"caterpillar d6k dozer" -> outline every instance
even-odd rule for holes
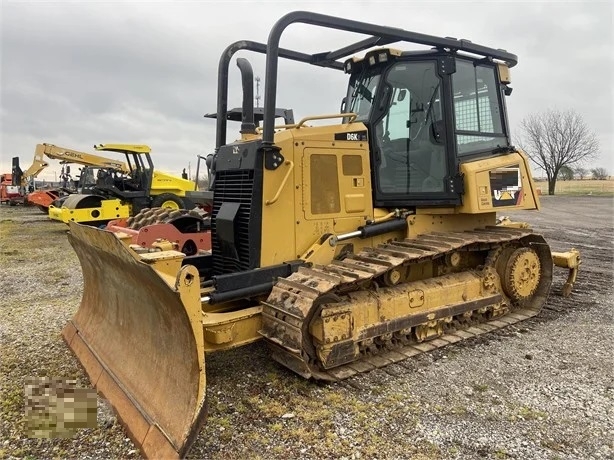
[[[69,237],[82,265],[85,292],[78,311],[63,334],[98,390],[108,398],[144,456],[185,456],[205,417],[205,355],[263,339],[270,345],[271,357],[303,377],[335,381],[512,324],[538,314],[548,297],[555,264],[570,269],[566,292],[570,293],[580,260],[578,252],[553,253],[545,240],[523,223],[497,222],[497,213],[540,208],[526,155],[511,145],[504,100],[511,92],[509,70],[518,61],[515,55],[462,40],[441,38],[307,12],[294,12],[276,22],[266,45],[248,41],[235,42],[223,52],[219,65],[216,152],[210,167],[213,198],[211,221],[211,253],[188,256],[175,250],[137,253],[111,232],[71,222]],[[274,126],[278,57],[347,72],[350,80],[340,113],[307,117],[294,124]],[[248,50],[267,54],[263,128],[253,125],[253,73],[247,60],[237,59],[243,78],[243,113],[240,140],[226,143],[228,68],[235,51]],[[298,22],[369,35],[365,39],[334,51],[310,54],[278,47],[284,28]],[[402,51],[381,46],[407,41],[429,47],[420,51]],[[328,124],[313,126],[313,120],[329,120]],[[366,50],[362,58],[347,57]]]

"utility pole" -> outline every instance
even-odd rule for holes
[[[261,80],[259,76],[258,75],[255,79],[256,83],[256,97],[255,95],[256,103],[256,107],[259,108],[260,100],[261,99],[260,92],[260,80]]]
[[[189,162],[188,165],[188,179],[191,180],[191,162]]]

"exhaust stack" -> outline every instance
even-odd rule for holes
[[[243,58],[237,58],[237,65],[241,71],[243,96],[242,109],[242,120],[240,132],[242,134],[257,134],[254,119],[253,98],[254,100],[253,79],[253,70],[251,65],[247,59]]]

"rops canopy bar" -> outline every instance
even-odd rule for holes
[[[231,60],[235,53],[241,50],[247,50],[256,52],[266,54],[267,50],[267,46],[262,43],[251,41],[244,40],[235,42],[227,47],[222,54],[218,67],[217,119],[216,128],[216,151],[226,143],[227,128],[228,94],[228,81],[229,67]],[[338,70],[343,70],[343,63],[329,60],[325,62],[317,57],[319,56],[280,48],[277,53],[279,57],[320,66],[329,67]],[[374,46],[369,44],[367,47]]]
[[[274,117],[276,102],[278,58],[281,54],[279,44],[282,33],[292,23],[303,23],[352,32],[372,35],[372,37],[336,51],[321,53],[312,55],[318,60],[318,65],[328,66],[331,60],[337,59],[373,46],[401,41],[414,43],[457,51],[463,51],[477,55],[505,61],[510,68],[517,64],[517,56],[500,49],[495,49],[476,44],[466,40],[439,37],[407,31],[402,29],[383,26],[315,13],[303,11],[296,11],[286,15],[276,22],[270,32],[267,44],[263,132],[263,142],[265,146],[272,146],[274,134]]]

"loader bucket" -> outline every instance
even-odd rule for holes
[[[168,458],[184,457],[197,435],[205,417],[205,378],[203,332],[198,271],[192,266],[180,267],[180,254],[162,264],[167,269],[162,271],[143,261],[111,232],[70,222],[69,240],[80,260],[84,281],[83,297],[78,311],[63,331],[63,337],[85,369],[93,386],[110,402],[133,441],[145,457]]]

